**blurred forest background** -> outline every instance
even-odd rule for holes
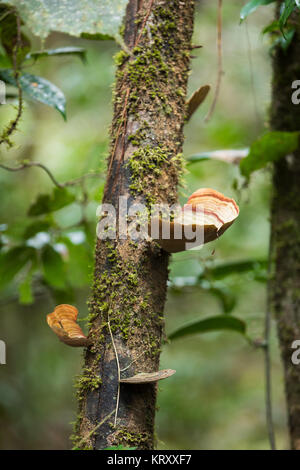
[[[18,279],[1,291],[0,338],[7,343],[7,364],[0,367],[0,449],[71,449],[70,436],[76,415],[74,379],[81,369],[82,351],[70,348],[58,341],[46,323],[46,314],[52,311],[58,301],[78,305],[81,319],[86,317],[91,278],[97,203],[101,200],[104,183],[109,130],[112,113],[112,91],[115,69],[113,56],[120,48],[112,41],[90,41],[52,33],[44,47],[51,48],[70,45],[83,46],[87,51],[87,64],[83,64],[75,57],[52,57],[39,60],[29,72],[45,77],[61,88],[67,99],[67,122],[55,110],[41,104],[26,104],[19,132],[13,138],[16,145],[10,150],[1,149],[1,162],[8,164],[26,159],[46,163],[61,183],[92,171],[100,172],[102,177],[86,179],[85,187],[89,201],[82,205],[75,203],[52,214],[58,226],[55,236],[56,249],[69,259],[66,275],[68,288],[53,293],[36,279],[34,284],[35,302],[20,306],[18,299]],[[172,368],[178,371],[173,377],[159,384],[159,408],[156,421],[158,449],[269,449],[265,419],[264,373],[263,352],[251,346],[244,337],[232,332],[221,332],[185,337],[164,346],[161,358],[161,368]],[[262,275],[258,276],[254,271],[233,274],[213,281],[224,293],[223,304],[215,294],[208,279],[198,287],[179,288],[185,277],[195,276],[220,263],[243,260],[267,260],[269,239],[269,223],[270,175],[268,170],[254,173],[249,186],[241,189],[242,181],[238,167],[218,161],[211,160],[188,165],[184,186],[180,192],[181,203],[198,187],[211,187],[237,200],[240,206],[240,216],[231,229],[216,242],[208,244],[201,250],[172,256],[170,278],[178,287],[170,288],[165,313],[167,334],[183,324],[206,316],[221,314],[224,309],[233,307],[232,313],[247,322],[249,337],[255,339],[263,337],[266,288]],[[223,77],[220,97],[213,118],[205,125],[204,118],[213,99],[213,92],[185,128],[184,157],[209,150],[243,148],[249,146],[267,127],[271,82],[271,61],[268,41],[260,32],[272,20],[273,6],[262,7],[240,26],[239,15],[243,0],[224,1],[223,22]],[[53,191],[53,183],[38,167],[14,173],[0,169],[1,226],[2,236],[16,241],[33,220],[26,213],[38,194]],[[214,89],[217,77],[216,31],[217,2],[209,0],[198,1],[193,43],[204,47],[194,51],[189,87],[190,94],[201,85],[210,84]],[[273,324],[272,350],[274,419],[279,449],[288,447],[282,373],[275,331]],[[59,239],[60,227],[73,226],[80,220],[82,207],[89,222],[90,238],[80,225],[69,230]],[[1,106],[1,129],[15,114],[15,109],[9,104]],[[42,244],[48,241],[49,234],[41,233],[29,243]],[[36,51],[41,49],[40,41],[32,38]]]

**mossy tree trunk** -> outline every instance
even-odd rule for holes
[[[288,155],[274,164],[274,170],[273,179],[274,191],[271,214],[271,245],[270,256],[271,278],[269,284],[270,309],[275,312],[284,370],[290,438],[292,448],[300,450],[300,366],[292,364],[291,357],[293,351],[291,347],[294,340],[300,339],[300,144],[299,149],[292,155]],[[292,103],[292,83],[300,78],[300,15],[295,13],[291,20],[298,25],[297,30],[291,43],[286,52],[280,47],[276,48],[273,65],[273,92],[271,114],[271,125],[273,130],[286,131],[300,131],[300,106]],[[278,5],[277,14],[280,10]]]
[[[82,448],[101,449],[114,445],[133,446],[142,449],[154,448],[154,422],[156,402],[156,384],[121,385],[116,426],[114,420],[119,384],[115,348],[118,355],[122,377],[132,376],[140,372],[158,371],[163,323],[163,314],[168,274],[168,255],[153,242],[122,239],[117,232],[117,240],[98,240],[96,245],[94,280],[90,309],[90,328],[89,337],[92,343],[86,351],[84,370],[78,381],[79,415],[75,431],[75,446]],[[119,196],[128,196],[128,207],[137,202],[144,203],[149,207],[153,203],[162,203],[174,204],[177,199],[177,186],[182,169],[181,162],[186,91],[189,69],[194,7],[194,2],[189,0],[130,0],[126,12],[124,40],[132,55],[121,52],[116,56],[117,70],[114,96],[114,114],[111,129],[111,149],[108,167],[107,182],[103,202],[112,204],[118,210]]]

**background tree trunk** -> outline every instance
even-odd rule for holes
[[[291,348],[293,341],[300,338],[300,144],[299,149],[292,155],[287,156],[274,164],[273,184],[274,188],[271,216],[271,247],[270,256],[271,278],[269,284],[270,307],[275,312],[284,370],[290,436],[292,448],[300,450],[300,367],[291,363],[292,350]],[[292,82],[300,79],[300,36],[299,25],[297,30],[291,43],[286,52],[280,47],[276,48],[273,64],[273,93],[271,113],[271,125],[273,130],[286,131],[300,131],[300,107],[292,103]],[[291,18],[299,24],[299,14],[297,13]]]
[[[121,384],[119,408],[116,427],[114,424],[114,412],[116,408],[119,384],[116,357],[109,329],[109,321],[121,368],[128,368],[120,374],[125,378],[140,372],[150,372],[158,370],[163,322],[163,313],[168,273],[168,256],[154,242],[122,240],[117,233],[117,240],[97,241],[93,289],[90,304],[90,320],[91,326],[89,334],[92,344],[86,351],[84,370],[78,381],[79,415],[76,426],[74,439],[76,447],[98,449],[114,445],[134,446],[141,449],[151,449],[154,445],[154,423],[156,400],[156,384],[135,385]],[[193,29],[194,2],[189,0],[130,0],[126,13],[124,38],[127,46],[132,52],[132,57],[122,51],[116,55],[117,66],[113,120],[111,130],[111,146],[106,187],[103,202],[113,204],[117,210],[120,196],[128,196],[128,206],[135,202],[150,203],[162,202],[173,204],[177,199],[177,183],[182,170],[180,153],[182,149],[186,91],[190,58],[190,42]]]

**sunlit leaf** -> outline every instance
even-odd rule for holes
[[[108,35],[122,41],[119,31],[125,11],[128,0],[96,0],[5,0],[4,3],[8,3],[17,7],[20,14],[27,27],[38,37],[45,38],[49,35],[50,31],[57,31],[80,37],[82,33]]]
[[[219,315],[221,316],[216,316],[197,321],[184,326],[171,333],[168,337],[171,340],[177,339],[189,335],[197,334],[216,331],[225,330],[235,331],[244,335],[245,335],[246,331],[246,326],[245,322],[235,317],[228,315]]]
[[[298,148],[299,132],[286,132],[274,131],[266,134],[253,143],[251,146],[249,154],[246,158],[242,159],[240,163],[240,169],[242,174],[248,179],[251,173],[266,166],[269,162],[273,162],[295,151]]]
[[[35,101],[43,103],[56,109],[60,112],[64,119],[66,119],[66,101],[63,93],[56,85],[41,77],[26,73],[22,73],[19,78],[19,82],[22,89],[27,96],[29,98]],[[0,79],[9,84],[16,86],[16,81],[13,69],[2,69],[0,72]]]

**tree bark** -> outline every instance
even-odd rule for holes
[[[291,448],[300,450],[300,366],[292,364],[291,357],[293,351],[291,347],[294,340],[300,339],[300,144],[298,150],[292,155],[288,155],[274,164],[273,183],[274,191],[271,212],[271,232],[270,265],[271,278],[269,284],[270,309],[275,312],[284,371]],[[300,106],[292,103],[292,83],[300,78],[300,31],[297,25],[297,30],[290,45],[285,52],[281,47],[276,47],[273,63],[273,92],[271,114],[271,126],[273,130],[284,131],[300,131]],[[300,13],[295,13],[291,19],[299,25]],[[280,11],[278,5],[277,16]]]
[[[101,449],[114,445],[132,446],[142,449],[154,448],[154,422],[156,402],[156,384],[119,384],[116,351],[118,358],[122,378],[132,376],[140,372],[158,371],[163,323],[163,314],[168,274],[168,254],[151,241],[122,239],[118,230],[116,240],[97,240],[93,288],[89,307],[90,313],[90,327],[89,338],[92,345],[86,349],[84,369],[78,380],[79,413],[74,436],[75,447],[83,449]],[[124,41],[131,54],[122,51],[116,55],[117,70],[114,94],[114,114],[111,129],[111,148],[108,166],[107,182],[103,201],[119,209],[119,195],[128,197],[128,207],[137,202],[146,204],[148,208],[154,203],[174,204],[177,200],[177,187],[182,170],[181,156],[185,110],[185,101],[190,59],[191,39],[193,24],[194,2],[189,0],[129,0],[125,21]],[[114,421],[118,407],[116,425]]]

